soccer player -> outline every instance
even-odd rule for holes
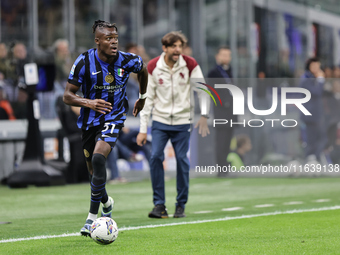
[[[140,95],[134,106],[133,113],[135,118],[144,106],[146,96],[147,78],[148,80],[147,70],[140,56],[134,54],[118,51],[118,30],[115,24],[99,20],[96,20],[92,28],[95,35],[96,49],[90,49],[78,57],[71,70],[65,90],[63,99],[66,104],[82,107],[77,123],[78,127],[82,129],[82,143],[91,182],[91,200],[89,213],[85,224],[80,233],[85,236],[89,236],[92,222],[96,219],[101,201],[103,205],[101,216],[111,217],[114,201],[106,192],[105,186],[106,182],[106,158],[115,145],[119,132],[123,125],[126,118],[127,108],[126,85],[130,72],[137,73],[140,87]],[[84,97],[77,96],[76,93],[81,86]]]
[[[153,202],[155,206],[149,214],[149,218],[169,218],[165,205],[164,174],[163,161],[164,159],[164,149],[169,138],[174,148],[177,165],[177,198],[176,209],[174,215],[175,218],[185,217],[185,205],[188,199],[189,177],[189,160],[186,154],[188,153],[192,115],[193,117],[191,97],[193,98],[191,85],[195,85],[190,82],[190,78],[204,78],[201,69],[194,58],[187,56],[181,54],[184,46],[187,40],[182,33],[175,31],[167,34],[161,39],[163,52],[160,56],[151,60],[148,64],[149,81],[147,95],[148,99],[143,110],[140,115],[140,132],[137,136],[137,144],[141,146],[146,143],[148,122],[151,111],[153,116],[152,129],[152,155],[150,159],[150,170],[153,192]],[[209,132],[207,121],[207,116],[201,116],[196,126],[199,127],[199,132],[204,138]],[[207,94],[204,92],[198,95],[201,102]]]

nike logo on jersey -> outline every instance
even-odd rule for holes
[[[92,72],[92,75],[95,75],[101,72],[102,71],[97,71],[99,72]]]
[[[104,135],[104,134],[101,136],[105,138],[106,137],[110,138],[112,136]]]

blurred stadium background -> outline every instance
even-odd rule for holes
[[[109,20],[118,24],[119,28],[121,47],[130,42],[134,42],[145,47],[147,53],[152,57],[158,56],[160,49],[160,37],[170,30],[181,30],[189,37],[189,44],[192,48],[193,54],[206,72],[214,63],[214,55],[218,46],[228,44],[232,50],[234,77],[256,77],[256,71],[260,69],[266,72],[267,76],[276,77],[280,76],[280,69],[285,68],[285,63],[282,59],[282,55],[288,54],[293,74],[297,74],[303,67],[307,56],[318,55],[324,65],[331,66],[338,65],[340,61],[339,48],[339,16],[340,12],[339,1],[333,0],[318,1],[314,0],[199,0],[83,0],[21,0],[15,1],[1,0],[1,41],[7,43],[18,41],[24,42],[32,55],[40,49],[48,49],[58,38],[64,38],[68,40],[70,45],[70,51],[76,55],[93,46],[93,39],[89,34],[94,20],[99,19]]]
[[[119,31],[120,49],[124,50],[129,43],[136,43],[139,47],[139,54],[145,57],[144,61],[159,55],[161,51],[160,39],[167,31],[180,30],[187,35],[192,54],[201,66],[205,75],[215,65],[215,53],[220,45],[227,45],[231,48],[233,74],[234,78],[257,78],[260,72],[267,78],[298,78],[303,72],[306,59],[312,56],[319,56],[323,69],[329,68],[332,72],[327,78],[340,79],[340,1],[334,0],[195,0],[18,0],[1,0],[0,41],[6,44],[11,55],[15,42],[22,42],[27,48],[27,59],[44,63],[53,62],[50,57],[54,55],[55,43],[59,38],[68,40],[69,56],[68,62],[72,64],[76,57],[87,49],[94,46],[91,26],[97,18],[117,23]],[[253,149],[246,157],[247,164],[274,163],[286,163],[302,157],[303,149],[299,127],[287,130],[278,127],[269,129],[237,129],[235,133],[247,133],[252,140]],[[16,121],[0,121],[0,179],[6,178],[20,162],[23,152],[26,127],[26,122],[18,117]],[[56,79],[53,91],[39,92],[41,116],[41,128],[44,138],[44,154],[47,159],[54,159],[58,157],[57,131],[61,126],[55,108],[56,98],[62,94],[62,81]],[[200,164],[200,158],[212,159],[215,152],[213,146],[208,146],[197,155],[195,163]],[[174,157],[169,147],[165,157],[168,170],[174,168]],[[138,119],[129,119],[126,124],[131,128],[138,128]],[[129,164],[126,168],[144,169],[145,164]],[[13,104],[20,99],[20,95],[14,96],[8,93]],[[263,97],[258,100],[271,102],[271,98]],[[202,141],[198,139],[193,143],[199,146]],[[193,139],[198,136],[194,132]],[[65,155],[66,161],[69,156]]]

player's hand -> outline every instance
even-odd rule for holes
[[[111,112],[112,108],[112,106],[110,102],[106,102],[105,100],[101,99],[96,99],[92,100],[88,100],[86,106],[92,109],[93,110],[98,112],[104,114]]]
[[[195,126],[195,128],[199,127],[198,133],[204,137],[206,137],[209,133],[210,135],[210,133],[207,122],[207,118],[206,118],[202,116],[201,117]]]
[[[146,99],[137,99],[134,106],[133,113],[134,117],[137,117],[138,113],[143,109],[145,102]]]
[[[145,145],[145,144],[147,141],[147,134],[145,133],[138,133],[136,140],[137,145],[141,146]]]

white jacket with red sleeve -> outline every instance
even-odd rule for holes
[[[164,59],[165,53],[162,53],[160,56],[153,59],[149,62],[147,67],[148,71],[148,75],[147,98],[143,109],[140,113],[140,133],[147,133],[147,129],[150,116],[152,112],[152,120],[160,122],[164,124],[173,125],[189,124],[192,123],[194,112],[194,99],[193,90],[197,92],[200,103],[202,115],[206,115],[209,111],[208,94],[201,90],[195,88],[202,86],[196,82],[191,81],[190,79],[200,79],[199,81],[204,82],[204,78],[200,67],[194,58],[184,55],[180,55],[178,60],[175,64],[172,69],[166,64]]]

